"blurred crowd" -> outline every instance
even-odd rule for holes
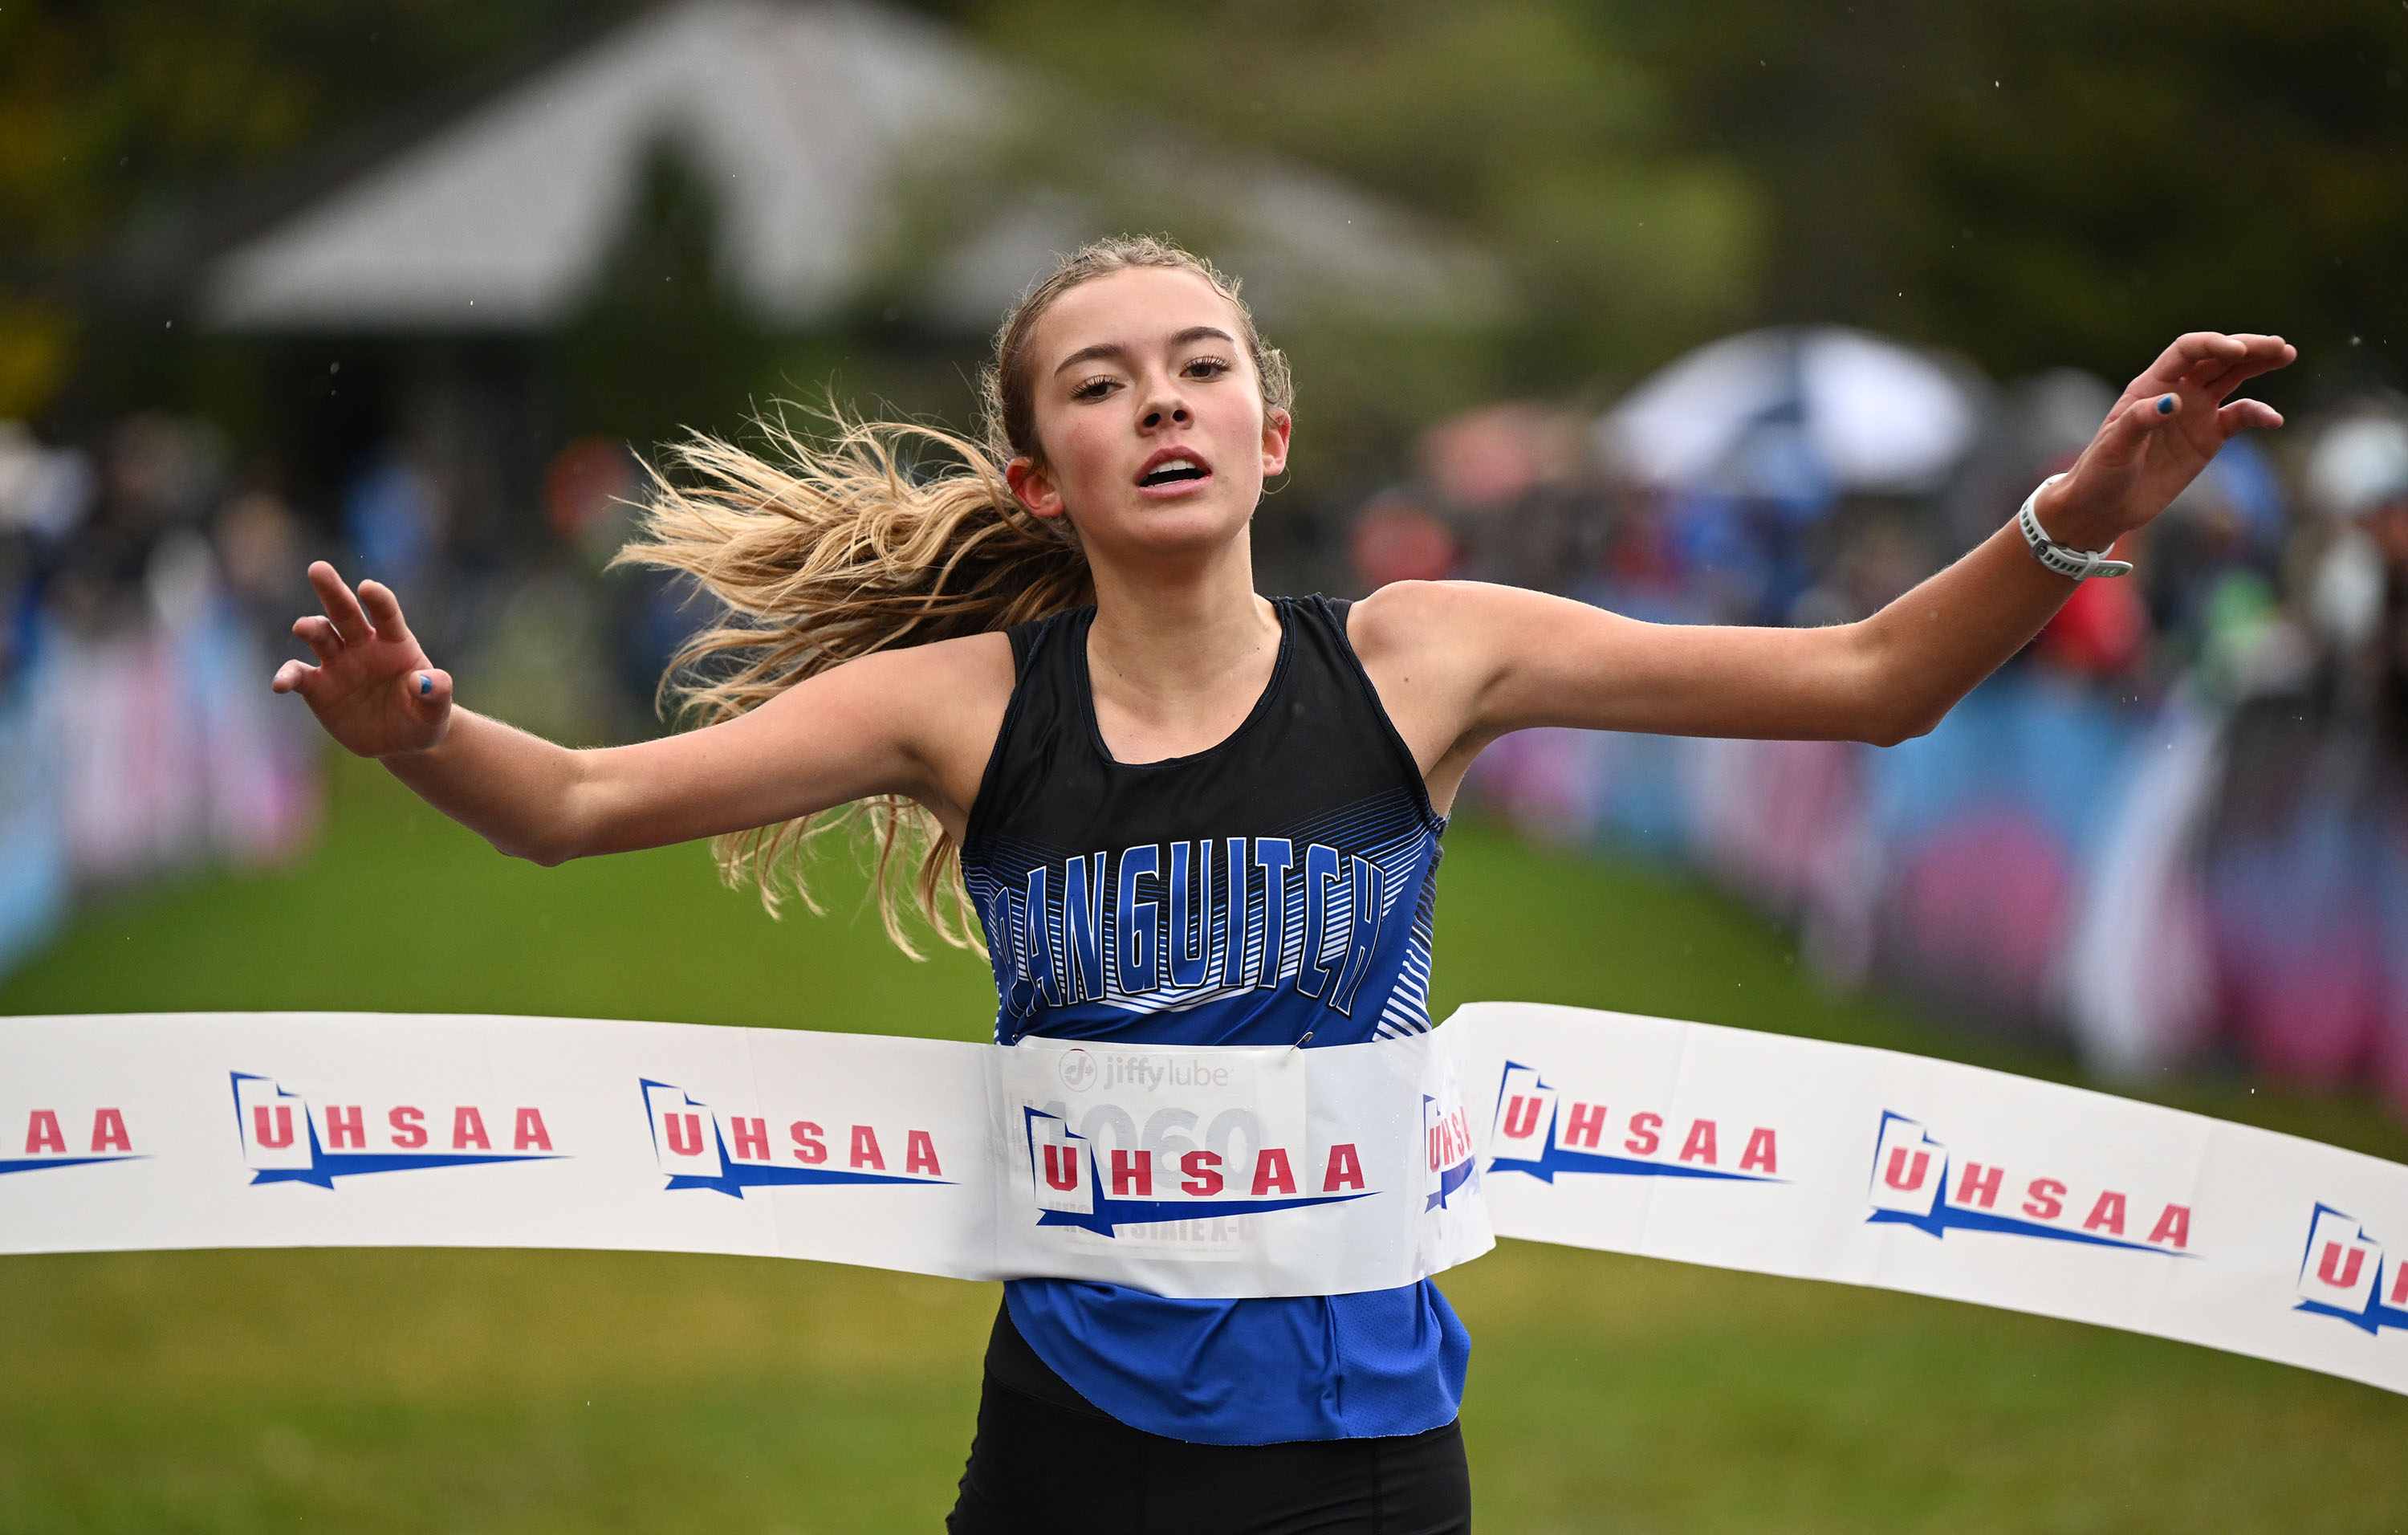
[[[1694,866],[1797,925],[1802,954],[1840,983],[1899,986],[1973,1026],[2066,1039],[2111,1079],[2214,1061],[2315,1086],[2368,1082],[2408,1115],[2408,400],[2370,393],[2306,412],[2276,438],[2236,440],[2156,524],[2118,548],[2139,567],[2132,579],[2085,582],[2036,642],[1926,737],[1885,750],[1833,742],[1698,740],[1545,731],[1508,738],[1482,758],[1466,793],[1544,837],[1608,841]],[[1999,527],[2042,476],[2068,466],[2114,398],[2102,381],[2063,370],[1998,387],[1957,364],[1856,332],[1819,327],[1733,337],[1676,364],[1604,411],[1513,402],[1443,422],[1422,439],[1414,478],[1371,499],[1353,527],[1351,552],[1364,584],[1447,575],[1512,581],[1659,622],[1825,624],[1867,615]]]
[[[44,446],[20,423],[0,423],[0,972],[50,936],[79,891],[134,881],[208,859],[271,860],[297,846],[314,824],[318,801],[313,745],[266,691],[268,615],[291,604],[298,541],[294,520],[272,495],[228,483],[214,435],[188,421],[145,414],[118,423],[98,452]]]
[[[0,975],[43,943],[83,895],[208,864],[280,861],[307,845],[322,809],[321,739],[302,703],[268,690],[277,664],[302,652],[289,626],[316,605],[304,575],[309,559],[330,557],[348,577],[378,576],[402,595],[413,626],[472,702],[562,740],[591,743],[656,731],[652,689],[691,621],[663,581],[602,570],[625,536],[638,465],[617,441],[581,438],[561,449],[543,485],[546,536],[538,552],[508,563],[466,557],[452,535],[442,481],[396,443],[366,454],[346,481],[335,516],[301,516],[266,476],[231,467],[221,436],[199,420],[146,413],[119,421],[91,448],[47,445],[20,422],[0,422]]]

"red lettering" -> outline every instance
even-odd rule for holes
[[[1660,1142],[1656,1132],[1663,1123],[1660,1115],[1642,1112],[1632,1116],[1630,1124],[1633,1134],[1624,1142],[1625,1149],[1638,1155],[1648,1155],[1656,1152]]]
[[[1268,1148],[1259,1152],[1252,1189],[1253,1195],[1258,1198],[1273,1192],[1294,1195],[1298,1190],[1291,1169],[1287,1154],[1283,1148]]]
[[[1461,1110],[1450,1111],[1427,1130],[1428,1169],[1435,1171],[1454,1165],[1469,1156],[1470,1145],[1469,1133]],[[1515,1098],[1513,1104],[1531,1103],[1530,1114],[1525,1116],[1524,1129],[1519,1134],[1526,1136],[1535,1125],[1536,1101]],[[1506,1116],[1510,1120],[1518,1110],[1510,1105]]]
[[[2364,1248],[2354,1246],[2344,1248],[2341,1243],[2328,1241],[2318,1270],[2318,1278],[2327,1284],[2337,1288],[2347,1289],[2353,1287],[2360,1272],[2366,1254]],[[2342,1260],[2346,1252],[2345,1265]]]
[[[2000,1188],[2003,1173],[2002,1168],[1993,1167],[1986,1168],[1978,1162],[1969,1162],[1964,1170],[1954,1200],[1958,1206],[1992,1210]]]
[[[2028,1198],[2021,1207],[2025,1213],[2038,1219],[2048,1220],[2056,1218],[2062,1211],[2061,1198],[2067,1191],[2066,1185],[2057,1180],[2042,1178],[2031,1181],[2028,1187]]]
[[[1042,1148],[1046,1182],[1050,1188],[1065,1192],[1076,1190],[1079,1184],[1079,1155],[1076,1148],[1068,1144],[1049,1143]]]
[[[1680,1155],[1680,1160],[1686,1162],[1701,1159],[1707,1166],[1716,1166],[1716,1122],[1701,1119],[1694,1122]]]
[[[1197,1197],[1208,1197],[1220,1193],[1225,1185],[1225,1178],[1217,1169],[1222,1160],[1218,1155],[1206,1151],[1198,1150],[1187,1153],[1181,1158],[1180,1166],[1186,1178],[1181,1186],[1185,1193]]]
[[[107,1151],[131,1151],[130,1140],[120,1110],[113,1108],[96,1109],[92,1135],[91,1150],[95,1153]]]
[[[850,1163],[855,1169],[866,1167],[883,1171],[884,1164],[872,1127],[856,1124],[852,1127]]]
[[[535,1150],[550,1153],[552,1147],[538,1108],[522,1107],[516,1111],[513,1138],[513,1150],[521,1152]]]
[[[2394,1282],[2386,1304],[2394,1306],[2408,1305],[2408,1261],[2395,1258],[2393,1262]]]
[[[728,1123],[733,1134],[732,1155],[736,1159],[765,1161],[770,1159],[765,1119],[758,1117],[731,1116]]]
[[[1510,1139],[1526,1139],[1535,1131],[1541,1102],[1538,1098],[1516,1096],[1510,1100],[1506,1114],[1503,1134]],[[1432,1168],[1447,1165],[1439,1160],[1434,1151]]]
[[[1759,1170],[1768,1175],[1777,1174],[1777,1155],[1774,1131],[1769,1127],[1757,1127],[1752,1133],[1739,1168],[1743,1171]]]
[[[490,1150],[490,1140],[483,1126],[480,1111],[473,1106],[455,1107],[452,1149],[457,1151],[470,1149]]]
[[[1910,1163],[1908,1147],[1893,1146],[1884,1174],[1884,1182],[1893,1188],[1907,1192],[1919,1190],[1928,1171],[1929,1153],[1919,1150],[1913,1152]]]
[[[2106,1229],[2110,1234],[2120,1237],[2124,1234],[2126,1216],[2126,1197],[2119,1192],[2108,1191],[2100,1194],[2083,1224],[2085,1230]]]
[[[673,1112],[663,1115],[670,1152],[680,1156],[698,1156],[705,1150],[705,1143],[700,1132],[699,1115],[693,1112],[678,1113]]]
[[[389,1112],[388,1122],[394,1133],[391,1138],[394,1144],[399,1149],[419,1149],[426,1144],[427,1137],[423,1127],[423,1113],[415,1107],[402,1106]]]
[[[28,1155],[48,1152],[63,1153],[67,1149],[55,1112],[48,1110],[35,1110],[30,1114],[24,1150]]]
[[[359,1107],[328,1106],[324,1111],[328,1150],[341,1150],[348,1144],[352,1149],[365,1149],[364,1111]]]
[[[798,1161],[813,1166],[826,1161],[826,1149],[824,1141],[819,1139],[824,1133],[821,1126],[812,1122],[796,1121],[790,1126],[790,1134],[796,1144],[794,1155]]]
[[[2186,1249],[2190,1212],[2188,1207],[2168,1203],[2147,1240],[2153,1243],[2164,1243],[2175,1249]]]
[[[1115,1150],[1111,1154],[1111,1192],[1116,1197],[1133,1194],[1139,1197],[1150,1197],[1152,1190],[1152,1152],[1145,1150],[1131,1152]]]
[[[941,1169],[928,1132],[915,1129],[909,1132],[907,1139],[907,1173],[922,1174],[941,1177]]]
[[[1352,1143],[1340,1143],[1331,1146],[1325,1174],[1324,1193],[1334,1192],[1340,1187],[1364,1188],[1365,1183],[1355,1145]]]
[[[270,1149],[281,1149],[293,1145],[294,1137],[291,1106],[280,1103],[273,1106],[272,1117],[270,1105],[255,1104],[253,1108],[253,1125],[255,1138],[261,1146]],[[51,1131],[56,1134],[55,1121],[51,1122]]]
[[[1597,1148],[1605,1126],[1607,1115],[1606,1106],[1577,1103],[1573,1106],[1564,1141],[1567,1147],[1577,1145],[1591,1149]]]

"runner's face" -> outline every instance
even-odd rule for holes
[[[1260,496],[1265,478],[1283,467],[1289,432],[1285,417],[1267,421],[1260,388],[1234,308],[1204,280],[1184,270],[1129,268],[1080,284],[1058,297],[1037,325],[1031,350],[1034,422],[1047,462],[1015,461],[1010,474],[1024,503],[1039,515],[1069,514],[1092,557],[1119,551],[1198,552],[1241,535]]]

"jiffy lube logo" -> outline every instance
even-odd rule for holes
[[[1758,1183],[1781,1182],[1778,1129],[1720,1115],[1671,1114],[1662,1106],[1610,1101],[1606,1094],[1569,1095],[1550,1084],[1536,1068],[1508,1061],[1499,1088],[1488,1170],[1518,1172],[1550,1183],[1560,1173],[1688,1178]]]
[[[53,1101],[16,1106],[14,1112],[0,1111],[0,1126],[14,1124],[22,1126],[22,1153],[0,1140],[0,1175],[142,1158],[147,1153],[137,1148],[125,1109],[108,1103]]]
[[[2191,1208],[2116,1180],[2112,1173],[2077,1167],[2007,1166],[2002,1160],[1960,1159],[1916,1120],[1885,1111],[1877,1135],[1870,1184],[1870,1222],[1908,1225],[1940,1238],[1952,1230],[1979,1231],[2135,1251],[2189,1255]]]
[[[334,1188],[334,1179],[356,1175],[560,1158],[542,1104],[473,1102],[457,1094],[417,1094],[407,1101],[328,1094],[321,1102],[290,1091],[268,1076],[233,1071],[231,1082],[243,1157],[255,1184],[287,1182]]]
[[[906,1125],[865,1123],[817,1109],[801,1114],[718,1111],[680,1086],[639,1078],[658,1169],[668,1177],[667,1190],[709,1189],[740,1198],[749,1187],[779,1185],[941,1184],[948,1148],[941,1148],[933,1130]]]
[[[1370,1194],[1358,1147],[1350,1140],[1317,1147],[1310,1140],[1304,1097],[1307,1066],[1297,1050],[1135,1048],[1088,1045],[1062,1049],[1046,1041],[1025,1042],[1003,1054],[1006,1093],[1017,1106],[1039,1227],[1075,1227],[1110,1238],[1121,1227],[1268,1212],[1347,1201]]]
[[[2368,1234],[2355,1217],[2318,1202],[2312,1211],[2308,1240],[2297,1278],[2298,1310],[2336,1318],[2372,1335],[2386,1327],[2408,1329],[2408,1257],[2386,1254],[2385,1246]]]

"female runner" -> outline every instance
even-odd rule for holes
[[[309,568],[325,612],[294,624],[319,663],[286,662],[273,685],[301,694],[330,734],[508,853],[542,863],[719,836],[724,868],[770,882],[823,812],[866,804],[880,847],[882,911],[900,940],[890,882],[917,854],[916,906],[945,936],[968,941],[945,897],[957,866],[996,970],[999,1041],[1037,1035],[1189,1044],[1331,1046],[1425,1028],[1439,834],[1467,767],[1489,741],[1531,725],[1891,743],[1920,733],[2033,636],[2072,589],[2011,525],[1869,620],[1818,630],[1651,625],[1548,595],[1473,583],[1396,583],[1357,603],[1256,595],[1247,531],[1264,487],[1290,452],[1289,379],[1228,279],[1167,243],[1122,238],[1071,255],[1007,317],[988,380],[986,449],[919,429],[858,428],[820,451],[785,438],[776,465],[709,439],[687,446],[685,483],[659,486],[634,559],[694,575],[733,615],[689,648],[705,727],[635,746],[572,752],[457,708],[387,588]],[[953,1531],[1339,1531],[1397,1535],[1469,1529],[1469,1490],[1456,1419],[1469,1341],[1435,1284],[1320,1298],[1176,1300],[1096,1283],[1010,1282],[990,1343],[975,1435]],[[2227,396],[2295,353],[2277,337],[2190,334],[2131,383],[2071,472],[2038,494],[2038,525],[2058,546],[2101,552],[2154,517],[2236,431],[2281,423],[2267,405]],[[898,457],[933,446],[960,455],[958,472],[918,478]]]

